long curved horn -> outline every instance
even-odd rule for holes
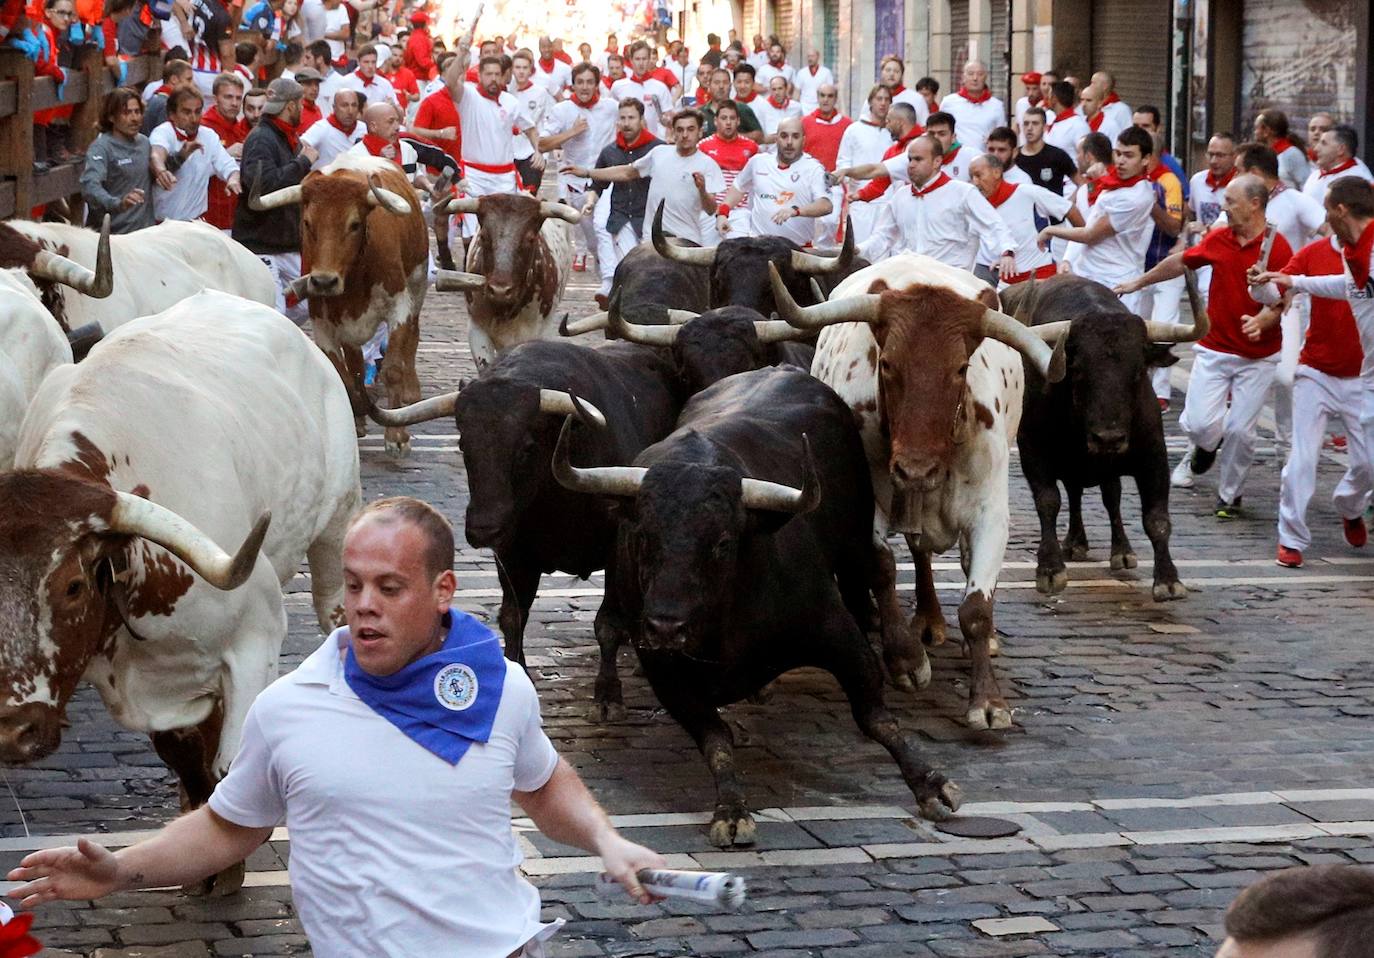
[[[614,297],[609,305],[607,328],[616,335],[625,340],[632,343],[662,347],[671,346],[675,341],[682,325],[642,325],[628,322],[624,319],[619,307],[619,297]]]
[[[1147,337],[1150,342],[1165,343],[1183,343],[1199,341],[1206,336],[1210,329],[1210,320],[1198,289],[1195,272],[1188,268],[1185,272],[1185,283],[1193,316],[1193,323],[1189,326],[1156,323],[1151,321],[1146,321],[1146,329]]]
[[[265,196],[259,196],[255,193],[249,198],[249,207],[257,212],[265,211],[301,203],[303,190],[300,183],[271,192]]]
[[[742,479],[742,501],[747,508],[801,514],[811,511],[818,505],[822,498],[808,436],[803,433],[802,440],[804,453],[803,460],[804,476],[803,487],[799,489],[783,484],[748,478]]]
[[[109,296],[113,288],[112,264],[110,246],[110,217],[107,213],[103,219],[97,250],[96,267],[94,272],[66,257],[45,249],[39,249],[28,271],[36,276],[68,286],[87,296],[94,298],[104,298]]]
[[[574,321],[569,321],[566,316],[560,324],[559,331],[561,336],[570,337],[589,332],[605,329],[609,326],[608,311],[601,311]]]
[[[754,321],[755,330],[760,343],[765,344],[799,341],[809,338],[812,334],[809,330],[802,329],[795,327],[783,320],[770,320],[766,321]]]
[[[851,266],[855,253],[853,235],[847,221],[844,243],[838,255],[834,257],[816,255],[795,249],[791,255],[791,265],[795,271],[805,274],[817,275],[843,273]]]
[[[439,269],[436,273],[434,287],[436,291],[444,292],[455,291],[471,292],[484,289],[486,285],[485,277],[480,274],[466,272],[458,270],[451,270]]]
[[[714,262],[715,248],[682,247],[670,242],[662,228],[664,201],[661,201],[654,217],[651,234],[652,243],[657,253],[663,258],[680,263],[710,267]]]
[[[586,416],[598,427],[605,428],[607,424],[604,414],[592,404],[584,399],[574,398],[572,394],[566,391],[541,388],[539,391],[540,411],[547,414]]]
[[[1034,364],[1048,383],[1060,382],[1065,374],[1064,341],[1066,337],[1059,337],[1053,349],[1029,328],[1010,316],[992,309],[985,309],[981,324],[981,331],[984,336],[1001,342],[1016,349]]]
[[[540,213],[543,218],[557,218],[574,225],[580,223],[582,216],[581,212],[568,204],[562,203],[540,202]]]
[[[396,215],[408,215],[413,211],[409,202],[401,195],[395,192],[384,188],[379,185],[375,175],[369,176],[370,195],[369,202],[371,206],[379,206]]]
[[[1071,326],[1071,321],[1064,320],[1028,327],[1031,332],[1039,337],[1043,341],[1050,344],[1055,344],[1063,337],[1067,335]]]
[[[452,197],[438,211],[445,214],[477,214],[479,206],[478,199],[474,197]]]
[[[551,464],[554,477],[559,484],[571,491],[591,494],[630,497],[636,496],[647,470],[643,467],[607,467],[581,468],[573,466],[570,461],[569,438],[575,416],[569,415],[562,426]]]
[[[404,427],[450,416],[454,413],[459,392],[454,391],[401,407],[387,409],[378,406],[369,400],[367,412],[368,418],[380,425],[387,427]]]
[[[814,276],[809,279],[809,286],[813,296],[817,303],[821,303],[826,302],[828,298],[818,280]]]
[[[799,306],[791,296],[775,264],[769,261],[768,266],[770,281],[779,316],[792,326],[803,329],[813,329],[844,322],[872,322],[876,320],[879,301],[879,296],[875,294],[862,294],[806,307]]]
[[[118,492],[110,520],[110,531],[117,533],[142,537],[164,547],[188,565],[208,583],[222,590],[231,590],[243,584],[251,574],[271,520],[270,510],[261,515],[235,555],[227,555],[208,537],[187,520],[169,509],[130,493]]]

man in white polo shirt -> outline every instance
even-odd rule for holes
[[[86,900],[121,890],[189,884],[241,861],[284,824],[291,830],[291,895],[317,958],[462,955],[466,958],[539,958],[561,922],[541,924],[539,894],[516,870],[522,858],[510,824],[512,798],[550,838],[600,854],[604,866],[640,902],[649,902],[634,873],[662,863],[661,857],[620,837],[572,768],[558,754],[542,730],[537,692],[520,667],[506,664],[497,635],[451,604],[455,590],[452,528],[438,512],[418,499],[394,498],[370,503],[353,522],[343,545],[345,627],[337,630],[293,672],[277,680],[258,697],[247,715],[240,752],[207,803],[140,843],[113,853],[93,842],[31,854],[8,877],[29,882],[18,891],[27,907],[58,899]]]
[[[539,146],[541,153],[561,149],[565,166],[593,167],[603,150],[615,140],[618,106],[611,98],[601,96],[600,70],[586,62],[574,66],[572,73],[572,96],[552,106],[545,118]],[[578,209],[583,207],[590,184],[587,179],[572,176],[565,168],[558,171],[559,198]],[[587,253],[598,247],[593,216],[583,216],[576,235],[580,236],[573,266],[585,268]]]
[[[822,87],[834,84],[833,72],[821,63],[819,50],[812,48],[808,51],[806,66],[797,71],[793,79],[793,84],[804,115],[808,115],[819,108],[819,92]]]
[[[1000,278],[1003,284],[1010,285],[1033,279],[1044,280],[1056,275],[1056,265],[1050,253],[1038,244],[1037,216],[1052,222],[1067,219],[1074,226],[1083,226],[1083,220],[1071,199],[1031,183],[1014,183],[1005,179],[1006,165],[999,156],[990,153],[979,156],[971,165],[971,174],[974,184],[1006,225],[1014,241],[1017,272]]]
[[[152,172],[154,176],[153,201],[156,221],[199,219],[207,210],[209,181],[212,173],[225,183],[229,192],[236,195],[241,191],[238,164],[228,153],[213,130],[201,124],[203,99],[198,88],[193,85],[175,91],[167,97],[168,120],[154,129],[150,136]]]
[[[301,136],[301,141],[312,147],[319,153],[311,168],[316,171],[329,164],[339,155],[361,141],[367,130],[359,121],[362,95],[353,89],[338,90],[332,101],[332,111],[323,122],[315,122]]]
[[[781,121],[776,130],[776,154],[758,152],[747,162],[725,194],[717,212],[717,228],[723,237],[731,234],[730,210],[746,196],[750,197],[749,236],[780,236],[804,248],[814,244],[817,219],[833,211],[824,169],[818,161],[804,153],[804,137],[801,119],[792,117]]]
[[[611,87],[611,95],[618,101],[628,97],[639,100],[645,106],[644,125],[649,131],[657,135],[661,127],[667,130],[667,122],[672,113],[673,103],[670,90],[663,82],[653,76],[654,68],[651,48],[645,41],[637,41],[630,49],[630,60],[634,73],[616,81]]]
[[[1324,204],[1327,189],[1335,180],[1343,176],[1356,175],[1368,181],[1374,180],[1370,170],[1356,155],[1358,147],[1358,135],[1351,126],[1340,125],[1323,131],[1313,146],[1317,157],[1312,170],[1302,188],[1304,194],[1319,204]]]

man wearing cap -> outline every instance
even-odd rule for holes
[[[1042,75],[1038,72],[1033,71],[1022,74],[1021,80],[1025,94],[1017,100],[1015,105],[1012,125],[1018,136],[1018,143],[1024,144],[1024,138],[1021,133],[1021,123],[1026,110],[1033,106],[1043,106],[1043,99],[1041,85]]]
[[[295,80],[278,78],[270,84],[262,120],[245,139],[240,165],[245,183],[250,189],[263,195],[300,183],[319,155],[316,149],[300,142],[296,131],[301,118],[303,88]],[[258,256],[271,270],[278,287],[277,309],[297,323],[302,323],[307,315],[300,302],[287,303],[285,288],[301,275],[300,207],[295,203],[264,211],[253,210],[250,203],[238,203],[235,213],[232,237]]]
[[[433,56],[433,40],[428,31],[429,17],[423,10],[417,10],[410,15],[411,31],[404,48],[403,63],[417,78],[426,82],[435,78],[438,72]]]
[[[503,657],[499,638],[485,625],[452,604],[457,582],[452,566],[453,532],[443,515],[419,500],[400,496],[371,503],[353,520],[343,543],[344,625],[332,633],[299,667],[267,687],[247,713],[239,753],[207,802],[144,842],[112,852],[93,842],[31,854],[8,877],[29,882],[18,890],[28,908],[55,900],[87,900],[119,890],[190,883],[243,860],[283,824],[291,830],[291,895],[313,953],[320,958],[462,955],[466,958],[540,958],[563,921],[540,922],[540,894],[518,871],[522,856],[511,826],[512,799],[549,839],[599,855],[603,868],[641,905],[652,901],[635,873],[666,864],[659,855],[622,837],[566,759],[560,757],[542,727],[539,697],[523,669]]]
[[[297,132],[302,134],[318,122],[323,120],[323,112],[317,101],[319,96],[323,75],[312,67],[305,66],[296,70],[292,79],[301,84],[303,91],[301,120]]]

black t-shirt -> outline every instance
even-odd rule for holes
[[[1030,177],[1032,183],[1063,196],[1065,183],[1078,171],[1076,165],[1066,152],[1059,148],[1049,144],[1043,144],[1040,152],[1032,156],[1021,151],[1014,162]]]

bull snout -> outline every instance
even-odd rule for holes
[[[645,615],[643,632],[645,648],[663,650],[680,649],[685,646],[688,632],[687,622],[684,617],[668,614]]]
[[[1087,434],[1087,446],[1090,453],[1097,455],[1121,455],[1127,451],[1129,438],[1126,430],[1115,428],[1104,428],[1102,429],[1090,429]]]
[[[61,713],[52,706],[39,703],[27,703],[22,705],[0,707],[0,761],[15,764],[23,764],[40,759],[52,753],[59,746],[61,734]]]
[[[930,459],[900,456],[894,457],[891,467],[891,473],[894,483],[900,490],[925,492],[936,488],[942,484],[946,471],[945,465],[936,459]]]
[[[495,548],[501,544],[503,536],[503,527],[498,523],[494,523],[468,518],[465,527],[465,535],[468,542],[473,548]]]
[[[308,290],[312,296],[334,296],[341,295],[344,290],[344,281],[342,276],[336,272],[320,271],[313,271],[309,277]]]
[[[499,305],[507,305],[514,299],[515,293],[514,283],[510,278],[498,277],[488,277],[486,290],[489,299]]]

